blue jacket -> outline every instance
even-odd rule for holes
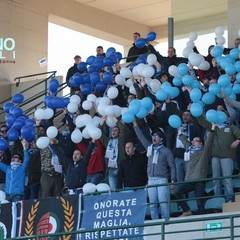
[[[6,194],[19,194],[23,195],[24,193],[25,179],[30,160],[29,155],[27,150],[24,150],[24,159],[23,164],[18,167],[15,169],[12,168],[12,167],[0,162],[0,169],[4,172],[6,173],[6,177],[5,188],[4,190]]]

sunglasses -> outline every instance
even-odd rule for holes
[[[1,130],[1,133],[7,133],[7,130]]]
[[[158,138],[161,137],[157,134],[154,134],[153,133],[152,138]]]

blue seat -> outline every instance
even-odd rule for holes
[[[222,206],[224,202],[225,204],[225,198],[223,197],[213,197],[215,198],[211,198],[206,201],[205,206],[205,210],[210,211],[211,213],[211,211],[215,212],[218,211],[218,212],[222,211]]]
[[[208,181],[205,187],[205,192],[209,194],[212,190],[213,192],[213,181]]]

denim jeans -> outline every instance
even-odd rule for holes
[[[112,168],[108,168],[108,180],[111,190],[116,190],[117,188],[117,179],[118,169]]]
[[[178,185],[176,190],[175,193],[174,192],[176,198],[180,200],[184,199],[183,195],[190,192],[194,190],[196,197],[204,197],[205,195],[205,183],[203,182],[195,182],[193,183],[187,183]],[[198,199],[197,201],[198,209],[198,213],[200,214],[204,214],[204,211],[205,199]],[[185,213],[187,211],[190,210],[190,209],[186,201],[179,201],[178,204],[179,204]]]
[[[177,180],[178,182],[183,181],[184,181],[187,168],[188,162],[189,161],[183,161],[185,160],[177,157],[175,159],[176,170]]]
[[[10,201],[8,202],[13,202],[20,201],[24,199],[24,195],[8,195],[7,193],[6,198],[6,200]]]
[[[86,182],[88,183],[92,183],[96,185],[102,182],[104,178],[103,173],[97,173],[95,174],[87,175]]]
[[[148,190],[148,195],[150,203],[150,210],[151,218],[154,219],[159,219],[159,213],[161,214],[161,218],[163,218],[166,220],[168,220],[170,216],[169,211],[170,192],[169,191],[168,185],[164,186],[154,187],[149,187]],[[165,178],[149,178],[148,181],[148,186],[160,184],[167,184],[168,182],[169,181]]]
[[[231,176],[233,173],[233,159],[229,158],[224,158],[212,157],[212,177],[214,178],[224,176],[222,177]],[[217,180],[213,180],[214,190],[215,195],[222,195],[222,184],[223,182],[224,189],[224,193],[226,202],[230,201],[233,197],[233,193],[232,178],[225,178],[227,179]]]

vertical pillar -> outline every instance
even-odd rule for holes
[[[168,47],[174,47],[174,41],[173,43],[174,39],[174,19],[171,17],[169,17],[168,20]]]

